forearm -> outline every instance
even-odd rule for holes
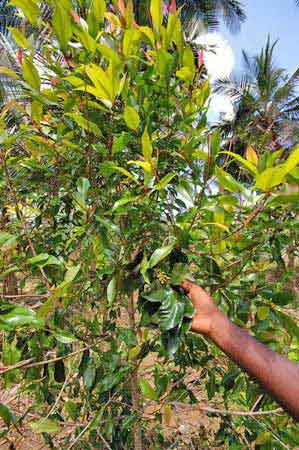
[[[253,377],[285,408],[291,413],[294,418],[299,419],[299,366],[291,362],[282,356],[274,352],[262,344],[258,342],[245,331],[236,326],[223,314],[220,313],[216,315],[213,325],[209,334],[210,338],[229,356],[240,366]]]

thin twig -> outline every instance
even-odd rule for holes
[[[0,297],[10,299],[27,298],[46,298],[50,297],[50,294],[36,294],[33,293],[29,294],[25,294],[7,295],[3,295]]]
[[[48,364],[54,363],[58,361],[66,359],[81,353],[93,347],[95,345],[94,344],[85,347],[81,349],[60,357],[52,358],[54,359],[45,360],[34,363],[28,363],[29,360],[25,361],[24,361],[13,366],[8,367],[3,370],[0,371],[0,375],[17,369],[24,368],[29,368],[41,366]]]
[[[9,372],[9,371],[18,369],[28,365],[29,364],[34,361],[34,358],[30,358],[30,359],[25,360],[18,363],[12,366],[10,366],[1,370],[0,368],[0,375],[2,375],[4,373]]]
[[[71,372],[69,372],[68,376],[67,376],[59,393],[54,404],[50,410],[49,412],[44,419],[42,419],[43,421],[48,419],[53,412],[55,411],[56,407],[57,406],[59,402],[63,392],[71,376]]]
[[[253,421],[254,420],[264,429],[270,432],[271,435],[272,433],[273,438],[279,442],[282,446],[284,448],[287,450],[291,450],[279,437],[276,433],[275,433],[263,423],[259,422],[256,418],[253,417]]]
[[[85,427],[80,433],[75,440],[67,449],[67,450],[71,450],[74,446],[81,438],[91,425],[93,421],[93,418]]]
[[[67,448],[67,450],[71,450],[76,443],[78,442],[88,429],[91,425],[94,420],[94,417],[85,427],[77,437],[73,443]],[[112,450],[110,446],[97,428],[97,433],[98,433],[101,439],[104,443],[108,449],[108,450]],[[113,396],[107,401],[103,408],[103,410],[111,403],[115,395],[116,397],[117,393],[116,391]]]
[[[264,411],[238,411],[222,410],[215,408],[206,406],[194,405],[197,408],[185,408],[188,409],[193,409],[193,410],[197,409],[201,411],[213,413],[222,415],[239,416],[245,417],[264,416],[270,416],[277,415],[284,412],[282,408],[278,408],[274,410]],[[174,406],[186,407],[187,405],[183,403],[173,402]]]
[[[256,401],[251,409],[252,413],[253,412],[257,409],[256,408],[259,404],[262,399],[263,399],[264,395],[265,394],[261,394]]]

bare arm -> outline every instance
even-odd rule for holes
[[[200,287],[187,281],[182,285],[195,306],[196,313],[192,323],[192,331],[203,334],[211,338],[219,348],[220,348],[251,376],[255,378],[275,400],[279,403],[297,420],[299,420],[299,365],[291,362],[286,358],[276,353],[257,341],[246,332],[235,325],[219,310],[209,295]]]

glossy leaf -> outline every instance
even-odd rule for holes
[[[77,182],[77,189],[80,194],[81,194],[82,198],[86,199],[91,185],[88,179],[84,177],[80,177],[78,181]]]
[[[155,302],[162,303],[163,301],[171,292],[169,289],[160,289],[155,291],[154,291],[143,294],[143,298],[144,298],[151,302]]]
[[[8,251],[9,249],[13,249],[16,245],[17,244],[17,240],[16,236],[6,232],[1,232],[0,230],[0,249],[3,251]]]
[[[127,106],[126,106],[124,113],[124,118],[126,123],[129,128],[135,131],[138,129],[140,122],[140,118],[138,113],[133,107]]]
[[[173,329],[182,323],[184,315],[184,304],[178,301],[178,297],[175,292],[173,292],[167,296],[162,305],[159,311],[159,315],[160,323],[161,330],[166,331]]]
[[[36,328],[34,327],[40,328],[44,327],[44,321],[38,317],[35,311],[24,307],[19,306],[14,308],[8,312],[0,315],[0,328],[2,326],[14,329],[15,328],[26,326]]]
[[[252,165],[252,162],[246,160],[239,155],[232,152],[226,151],[225,151],[221,153],[223,153],[233,157],[235,159],[247,170],[252,174],[250,175],[256,176],[258,173],[257,169],[253,163]]]
[[[79,265],[68,268],[68,269],[65,274],[64,279],[64,283],[67,284],[68,284],[74,281],[79,272],[81,268],[81,267],[80,263]]]
[[[159,398],[158,394],[156,392],[150,383],[145,379],[140,379],[139,382],[141,391],[144,397],[148,398],[151,400],[156,400],[156,402]]]
[[[9,407],[2,403],[0,403],[0,416],[3,420],[5,424],[9,427],[11,424],[15,424],[17,420],[16,417]]]
[[[285,179],[286,175],[290,172],[296,167],[299,162],[299,147],[295,147],[295,148],[290,155],[284,164],[281,164],[273,168],[269,168],[265,170],[258,175],[256,179],[256,187],[266,192],[277,186],[282,183]]]
[[[299,206],[299,195],[298,191],[293,193],[285,193],[274,195],[269,199],[268,204],[268,205],[275,206],[284,206],[289,204],[293,204],[295,206]]]
[[[232,175],[220,168],[217,168],[216,171],[217,178],[221,186],[225,189],[231,192],[242,192],[244,189],[242,185],[235,180],[232,176]]]
[[[66,115],[72,118],[78,126],[82,128],[88,132],[95,134],[97,136],[101,136],[102,134],[98,126],[93,122],[87,119],[80,114],[78,113],[67,113]]]
[[[164,247],[162,247],[156,250],[155,251],[150,258],[149,262],[148,267],[151,268],[155,267],[156,265],[170,254],[174,247],[174,244],[169,245]]]
[[[160,190],[164,190],[173,179],[174,178],[176,177],[176,173],[170,173],[166,175],[156,184],[155,189]]]
[[[125,197],[124,197],[117,201],[115,203],[112,209],[112,211],[114,211],[118,209],[119,207],[124,206],[130,203],[137,202],[137,200],[141,197],[139,196],[133,196],[129,195]]]
[[[113,277],[109,283],[107,289],[107,298],[110,305],[113,303],[116,297],[117,293],[117,281],[116,277]]]
[[[22,70],[24,79],[28,84],[30,86],[34,89],[38,91],[40,90],[41,84],[39,74],[36,68],[33,63],[29,58],[25,58],[23,63],[22,66]]]
[[[151,0],[150,9],[151,16],[154,29],[158,33],[160,32],[160,28],[162,24],[163,19],[162,4],[161,0]]]
[[[15,71],[8,67],[6,67],[0,66],[0,74],[2,74],[12,78],[17,79],[19,78]]]
[[[62,50],[66,50],[68,43],[72,36],[72,31],[70,11],[66,9],[64,5],[57,2],[56,5],[53,17],[53,28]]]
[[[58,433],[60,430],[60,425],[56,421],[49,419],[41,419],[40,421],[34,422],[30,422],[29,424],[33,431],[37,433],[50,433],[48,434],[54,433]]]
[[[64,344],[70,344],[77,341],[77,338],[69,332],[68,331],[60,330],[56,330],[53,334],[56,340]]]
[[[146,127],[142,136],[142,150],[144,158],[146,162],[151,162],[153,150],[152,143]]]
[[[258,165],[258,156],[255,150],[252,146],[248,146],[246,152],[246,159],[255,166],[257,167]]]
[[[16,43],[19,47],[22,47],[30,50],[31,46],[28,41],[24,34],[18,29],[17,28],[9,27],[9,31],[11,32]]]

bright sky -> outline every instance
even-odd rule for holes
[[[229,76],[232,71],[242,71],[242,49],[244,49],[251,55],[257,54],[265,44],[269,33],[273,40],[279,39],[275,53],[276,61],[279,66],[285,68],[290,74],[299,67],[299,7],[295,5],[295,0],[246,0],[246,4],[247,21],[243,24],[240,33],[233,35],[223,26],[220,33],[208,33],[200,41],[217,46],[216,55],[212,54],[206,55],[205,61],[212,80],[225,76]],[[210,109],[210,120],[216,120],[220,112],[225,113],[226,118],[229,119],[233,116],[233,109],[231,103],[226,97],[217,95],[213,98]]]
[[[233,35],[223,27],[222,32],[225,38],[231,45],[235,54],[236,61],[236,65],[239,69],[241,65],[241,52],[243,48],[251,54],[255,54],[265,44],[268,34],[274,39],[279,39],[275,53],[278,64],[290,72],[294,71],[299,65],[299,6],[296,6],[295,0],[243,0],[246,7],[247,20],[243,25],[240,33]]]

